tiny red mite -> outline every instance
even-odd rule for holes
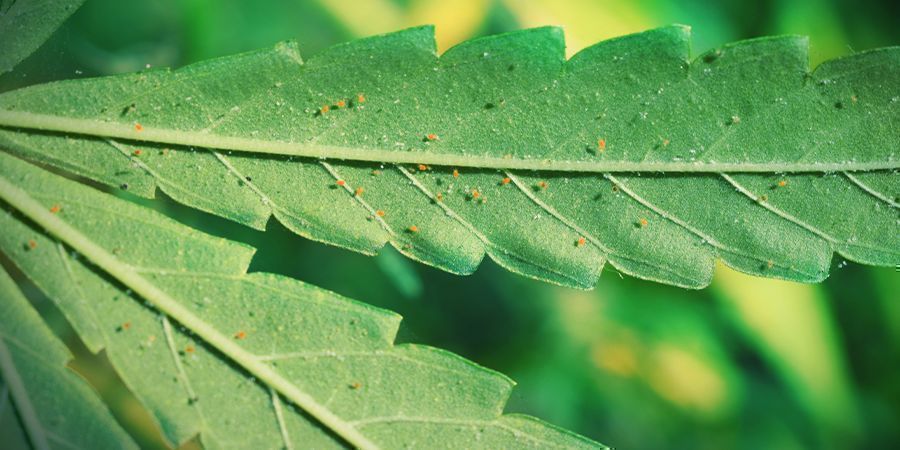
[[[434,141],[439,139],[439,137],[435,134],[431,133],[426,135],[426,139],[429,141]]]
[[[789,183],[785,180],[780,180],[777,182],[777,186],[780,187],[784,187]]]
[[[139,123],[135,123],[134,128],[136,132],[140,132],[143,131],[143,126]]]
[[[382,210],[379,210],[375,211],[375,213],[378,217],[383,217],[385,216],[385,212]]]
[[[360,187],[359,187],[357,188],[356,188],[354,193],[355,193],[356,196],[360,196],[364,192],[364,188]]]
[[[458,170],[456,169],[454,169],[452,173],[452,174],[454,178],[458,178],[460,174]]]
[[[424,171],[428,170],[428,166],[424,164],[419,164],[418,166],[418,170],[420,171]]]
[[[641,218],[640,217],[639,222],[640,227],[646,227],[648,224],[648,220],[645,218]]]
[[[141,156],[142,152],[143,154],[142,150],[138,149],[137,149],[133,151],[133,155],[136,156]]]
[[[587,240],[583,237],[579,237],[576,243],[577,246],[580,247],[585,245],[586,241]]]
[[[346,102],[344,100],[340,100],[336,102],[336,107],[338,108],[342,108],[346,106]]]
[[[364,103],[366,100],[365,96],[362,94],[358,94],[357,97],[357,102],[360,103]]]
[[[34,239],[28,241],[28,248],[33,250],[34,249],[37,247],[37,243]]]
[[[234,336],[236,340],[237,339],[240,340],[246,338],[247,336],[246,332],[242,331],[238,331]]]
[[[508,177],[506,177],[502,179],[501,182],[502,185],[506,185],[510,183],[511,181],[512,180]]]
[[[419,230],[417,226],[416,225],[412,225],[408,227],[408,231],[411,233],[417,233]]]
[[[61,206],[57,204],[56,204],[52,206],[49,211],[54,214],[55,214],[61,211]]]
[[[341,179],[340,179],[336,181],[336,185],[342,187],[346,185],[345,181]]]
[[[600,152],[602,152],[604,151],[606,147],[606,143],[605,139],[599,139],[598,142],[597,147]]]

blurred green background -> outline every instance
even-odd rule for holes
[[[405,317],[401,339],[449,349],[519,381],[507,411],[529,413],[618,448],[690,449],[755,448],[799,449],[900,448],[900,278],[893,268],[864,268],[835,257],[833,275],[822,285],[805,285],[747,277],[720,266],[710,289],[687,291],[620,276],[609,268],[594,291],[586,292],[554,287],[510,274],[487,260],[473,277],[456,277],[406,260],[390,248],[374,259],[304,240],[272,221],[267,232],[258,232],[182,207],[163,197],[148,204],[188,224],[260,248],[252,269],[282,273],[400,313]],[[471,37],[542,25],[563,25],[570,54],[601,39],[673,23],[693,25],[695,54],[729,41],[769,34],[802,34],[811,36],[811,64],[857,51],[900,43],[900,2],[865,0],[740,0],[611,0],[607,1],[501,0],[252,0],[242,1],[202,0],[89,0],[62,29],[17,70],[0,78],[0,91],[48,80],[112,74],[155,66],[179,66],[207,58],[264,47],[286,39],[296,39],[306,55],[338,42],[426,23],[436,24],[439,51]],[[24,283],[46,317],[68,340],[78,357],[73,366],[87,376],[111,405],[116,415],[148,448],[163,448],[154,424],[111,372],[103,356],[88,355],[54,309]]]

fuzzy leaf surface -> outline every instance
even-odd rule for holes
[[[0,145],[15,154],[149,197],[158,188],[181,203],[261,229],[272,216],[302,236],[370,254],[388,242],[409,257],[454,273],[472,273],[486,254],[511,271],[554,283],[583,288],[593,287],[606,261],[625,274],[696,289],[708,285],[716,258],[746,273],[806,282],[819,282],[829,274],[833,252],[858,263],[887,266],[899,263],[897,155],[900,121],[900,48],[884,48],[830,61],[810,71],[804,37],[771,37],[730,44],[690,60],[687,27],[673,26],[601,42],[565,61],[560,29],[541,28],[471,40],[436,56],[432,28],[422,27],[334,46],[304,62],[293,44],[167,70],[36,86],[0,95]]]
[[[178,446],[198,434],[206,448],[330,448],[348,445],[367,448],[597,448],[601,445],[526,416],[502,413],[513,383],[507,378],[440,349],[411,344],[393,345],[400,316],[279,275],[246,272],[253,250],[249,247],[200,233],[148,209],[63,178],[5,154],[0,154],[0,196],[16,210],[0,215],[0,248],[64,313],[91,351],[104,350],[124,381],[155,418],[171,444]]]

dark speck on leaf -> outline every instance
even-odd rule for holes
[[[120,113],[121,116],[124,116],[129,113],[136,109],[136,105],[137,104],[133,103],[123,108]]]
[[[704,55],[703,60],[705,63],[711,63],[718,59],[721,55],[721,50],[716,50],[716,51],[708,53],[709,54]]]
[[[839,101],[834,104],[835,108],[839,109],[843,109],[844,105],[843,102]]]
[[[484,109],[492,109],[496,107],[495,103],[489,102],[484,105]]]
[[[127,190],[129,187],[128,183],[122,183],[120,186],[121,189],[123,190]]]

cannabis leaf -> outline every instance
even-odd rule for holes
[[[104,349],[126,384],[155,417],[170,443],[178,446],[197,433],[208,448],[325,448],[348,443],[361,448],[445,447],[450,448],[594,448],[600,445],[526,416],[501,414],[513,383],[503,376],[443,351],[420,345],[392,344],[400,321],[396,315],[281,276],[246,272],[253,250],[242,245],[205,235],[148,209],[70,181],[5,154],[0,154],[0,197],[18,211],[0,215],[0,249],[57,304],[92,351]]]
[[[0,268],[0,331],[0,431],[5,448],[28,448],[43,449],[58,448],[93,449],[133,449],[138,447],[119,426],[97,396],[85,382],[64,366],[72,358],[64,344],[58,340],[18,289],[6,271]]]
[[[1,0],[0,5],[0,34],[3,38],[0,44],[0,75],[12,70],[14,66],[31,54],[73,13],[80,7],[84,0]]]
[[[561,30],[541,28],[468,41],[437,57],[431,27],[422,27],[336,46],[304,62],[291,42],[267,50],[199,63],[171,72],[165,70],[36,86],[0,95],[0,145],[17,155],[150,197],[157,187],[179,202],[261,229],[271,215],[300,235],[370,254],[388,242],[410,257],[454,273],[471,273],[486,254],[513,272],[569,286],[592,287],[606,261],[626,274],[695,289],[709,284],[715,259],[751,274],[809,282],[825,279],[834,253],[863,264],[890,265],[900,262],[896,149],[900,124],[900,48],[886,48],[830,61],[809,72],[806,39],[795,37],[764,38],[730,44],[689,61],[688,28],[673,26],[602,42],[565,61]]]

